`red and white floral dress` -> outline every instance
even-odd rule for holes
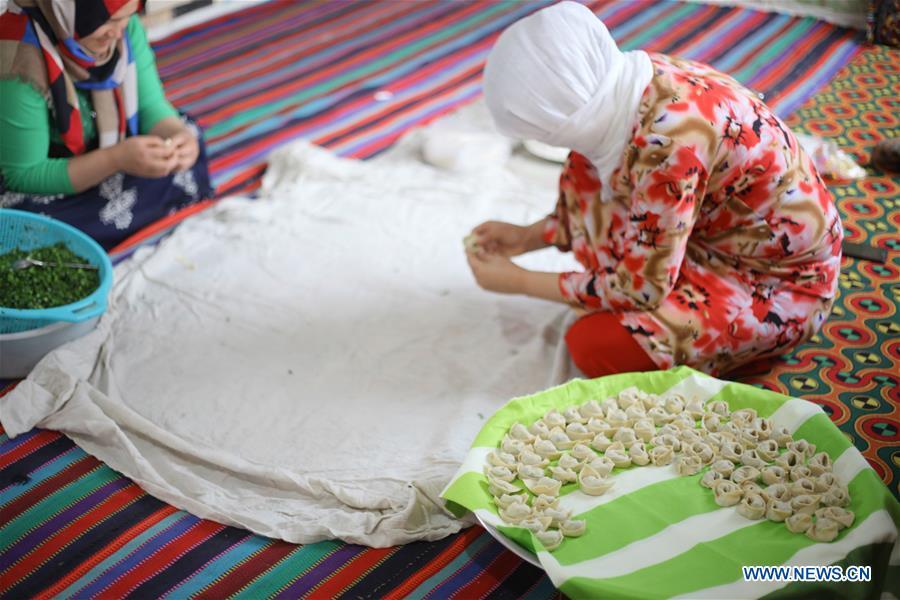
[[[838,286],[842,226],[831,195],[790,130],[755,95],[728,76],[695,62],[651,54],[655,75],[643,95],[638,118],[619,167],[611,175],[612,199],[605,203],[600,200],[601,182],[588,159],[572,152],[561,175],[559,202],[545,229],[545,241],[573,253],[586,270],[560,274],[559,287],[572,305],[591,311],[612,311],[660,369],[684,364],[716,375],[753,359],[782,353],[812,336],[827,319]]]

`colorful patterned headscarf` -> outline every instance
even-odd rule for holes
[[[137,80],[133,54],[127,31],[109,58],[101,63],[82,47],[79,40],[89,36],[107,21],[130,0],[11,0],[7,12],[0,16],[0,79],[17,79],[27,81],[45,96],[67,152],[74,156],[86,150],[79,105],[75,88],[90,90],[96,115],[100,147],[107,147],[118,143],[128,134],[137,134]]]

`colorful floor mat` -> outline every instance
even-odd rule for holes
[[[438,542],[376,550],[334,542],[298,546],[274,541],[197,518],[157,501],[55,432],[35,430],[12,441],[0,433],[0,594],[6,597],[105,596],[159,597],[289,596],[546,598],[558,595],[545,576],[504,549],[478,527]],[[258,180],[265,153],[287,140],[306,136],[346,156],[369,157],[388,147],[401,133],[479,96],[479,72],[490,43],[505,25],[548,2],[398,2],[366,3],[331,0],[327,2],[278,2],[247,9],[173,35],[157,44],[160,72],[177,106],[196,115],[207,128],[215,178],[221,193],[252,188]],[[838,311],[819,338],[775,365],[771,373],[749,377],[755,383],[821,401],[897,491],[897,442],[897,273],[900,266],[897,200],[900,179],[874,176],[861,184],[835,187],[851,239],[871,239],[892,252],[887,266],[848,261]],[[815,21],[738,9],[649,1],[591,2],[622,45],[669,52],[712,63],[764,93],[781,114],[788,114],[834,76],[858,52],[858,35]],[[843,144],[864,153],[873,141],[897,131],[898,53],[879,49],[863,52],[831,85],[829,91],[808,102],[790,121],[796,128],[831,135],[815,127],[836,127]],[[184,214],[157,225],[143,239],[165,232]]]

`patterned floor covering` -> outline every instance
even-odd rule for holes
[[[379,550],[331,542],[300,546],[274,541],[196,518],[156,500],[55,432],[35,430],[12,440],[0,433],[0,594],[6,597],[92,596],[170,597],[276,596],[552,598],[557,593],[544,575],[505,550],[478,527],[440,541]],[[258,179],[264,154],[286,139],[304,135],[347,156],[367,157],[379,153],[411,126],[425,122],[479,95],[478,75],[486,50],[502,26],[545,3],[490,2],[468,12],[469,3],[423,2],[414,10],[390,11],[391,2],[379,6],[333,1],[267,4],[193,28],[162,41],[157,47],[162,76],[178,107],[194,112],[208,128],[215,177],[223,191],[251,188]],[[789,120],[796,129],[833,136],[863,159],[875,140],[897,134],[900,54],[876,47],[857,55],[858,45],[852,33],[814,21],[734,9],[668,2],[595,2],[590,5],[609,22],[614,35],[627,47],[641,46],[712,62],[763,93],[783,115],[804,104]],[[847,260],[835,315],[817,338],[761,374],[747,375],[745,380],[821,402],[897,493],[898,318],[900,251],[898,198],[900,179],[877,175],[858,184],[834,186],[851,241],[867,240],[891,251],[887,265]],[[342,41],[324,33],[337,22],[354,32]],[[290,44],[308,47],[309,60],[296,61],[285,48]],[[358,39],[380,50],[366,53],[351,44]],[[171,227],[183,214],[143,237],[151,237]],[[428,28],[426,23],[443,18],[443,28]],[[398,66],[411,61],[417,68],[404,73]],[[359,29],[375,22],[370,39]],[[825,91],[808,101],[809,94],[825,85]],[[418,50],[404,55],[401,47],[411,45]],[[319,61],[313,54],[335,51]],[[831,84],[827,83],[855,55]]]

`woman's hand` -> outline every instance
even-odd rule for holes
[[[187,127],[183,127],[182,130],[170,137],[169,139],[177,158],[177,165],[174,171],[185,171],[193,167],[199,155],[199,144],[195,136]]]
[[[524,277],[527,271],[516,265],[506,256],[505,256],[480,249],[466,252],[467,260],[478,285],[483,289],[499,293],[511,294],[522,293]]]
[[[542,247],[545,245],[541,239],[540,234],[543,228],[543,220],[530,226],[521,226],[498,221],[489,221],[476,226],[472,232],[476,237],[478,246],[489,254],[496,254],[506,257],[517,256]]]
[[[140,135],[130,137],[111,148],[117,170],[136,176],[150,178],[159,178],[171,174],[178,166],[178,156],[173,145],[154,135]]]

